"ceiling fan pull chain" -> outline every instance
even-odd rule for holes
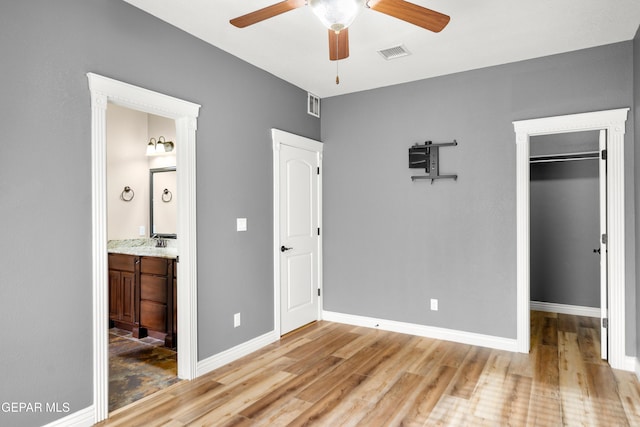
[[[339,80],[339,69],[338,65],[340,60],[339,43],[339,31],[336,31],[336,57],[337,55],[336,62],[336,85],[339,85],[340,81]]]

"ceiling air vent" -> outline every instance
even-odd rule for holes
[[[378,50],[378,53],[386,60],[390,60],[410,55],[410,53],[404,45],[398,45],[390,48]]]
[[[308,108],[307,113],[311,115],[319,118],[320,116],[320,98],[317,96],[310,93],[308,93],[308,101],[307,106]]]

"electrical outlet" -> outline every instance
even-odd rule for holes
[[[235,313],[234,316],[234,328],[236,328],[240,326],[241,324],[241,313]]]
[[[145,227],[146,226],[142,225],[140,226],[139,227],[139,236],[145,236],[146,234]]]
[[[432,311],[438,311],[438,300],[436,299],[431,299],[430,302],[430,307]]]
[[[237,223],[236,225],[237,231],[247,231],[247,218],[238,218],[236,219]]]

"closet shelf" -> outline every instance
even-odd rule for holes
[[[589,151],[587,152],[568,153],[560,154],[544,155],[530,156],[530,163],[560,162],[561,161],[574,161],[579,160],[600,159],[600,151]]]

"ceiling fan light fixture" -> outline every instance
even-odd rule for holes
[[[364,4],[364,0],[308,0],[308,4],[314,13],[327,28],[337,33],[346,28],[351,24],[362,9]]]

